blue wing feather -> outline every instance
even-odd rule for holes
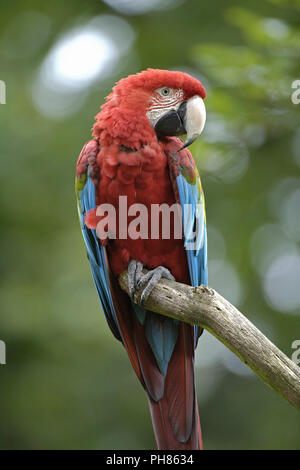
[[[90,175],[90,170],[87,166],[87,177],[84,187],[78,193],[78,209],[82,232],[86,247],[88,257],[96,289],[106,318],[107,322],[116,338],[121,340],[121,337],[116,313],[111,295],[110,288],[108,269],[106,258],[105,248],[98,241],[96,230],[88,228],[85,223],[84,218],[85,214],[90,210],[96,208],[95,185]]]
[[[204,196],[199,175],[197,170],[193,163],[190,153],[187,151],[190,157],[182,159],[178,153],[170,154],[169,159],[170,175],[176,190],[177,189],[182,212],[184,235],[184,246],[186,250],[188,264],[191,283],[192,286],[207,285],[207,237]],[[195,178],[188,179],[182,170],[191,170]],[[200,329],[195,326],[195,347],[196,347]]]
[[[192,286],[197,286],[201,284],[207,285],[207,241],[205,215],[204,201],[201,201],[202,194],[199,194],[199,185],[189,183],[181,173],[176,179],[180,202],[182,209],[184,233],[184,245],[186,250]]]

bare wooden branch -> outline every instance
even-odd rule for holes
[[[232,351],[248,366],[269,386],[295,407],[300,409],[300,368],[282,352],[257,328],[240,312],[231,304],[213,289],[204,286],[194,287],[172,281],[160,280],[143,306],[149,310],[181,321],[200,326],[207,330]],[[122,289],[128,293],[128,274],[126,270],[118,279]],[[135,293],[135,302],[139,303],[140,293]]]

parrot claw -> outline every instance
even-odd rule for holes
[[[129,262],[128,269],[128,282],[131,300],[134,300],[134,294],[137,289],[137,284],[140,279],[142,275],[143,264],[140,262],[133,259]]]
[[[148,298],[153,289],[162,277],[169,280],[175,280],[174,276],[171,273],[168,269],[162,266],[159,266],[154,269],[149,271],[144,275],[142,274],[143,266],[141,262],[132,259],[128,266],[128,282],[131,300],[134,301],[134,295],[136,291],[144,287],[143,291],[140,298],[140,305],[142,305]]]
[[[143,291],[140,298],[140,304],[142,305],[148,298],[153,289],[162,277],[169,280],[175,280],[174,276],[170,272],[168,269],[162,266],[158,266],[158,267],[150,271],[146,274],[141,277],[137,282],[137,289],[144,287]]]

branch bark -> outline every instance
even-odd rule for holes
[[[269,386],[295,407],[300,409],[300,368],[282,352],[257,328],[240,312],[231,304],[213,289],[204,286],[194,287],[168,280],[161,280],[155,287],[143,305],[146,309],[187,323],[197,325],[207,330],[232,351],[248,366]],[[119,276],[119,282],[122,289],[129,294],[128,283],[128,274],[126,270]],[[134,300],[137,304],[140,299],[140,293],[136,292]]]

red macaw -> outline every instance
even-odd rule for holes
[[[196,286],[207,282],[206,224],[203,193],[198,172],[190,152],[185,148],[202,133],[205,121],[205,107],[203,101],[206,94],[204,87],[198,80],[182,72],[148,69],[147,70],[120,80],[113,89],[96,118],[93,130],[94,139],[86,143],[78,159],[76,175],[76,189],[80,221],[95,285],[109,326],[115,337],[123,343],[133,367],[148,397],[156,441],[158,449],[202,449],[202,442],[194,376],[194,351],[202,329],[148,311],[143,308],[143,302],[161,277]],[[169,240],[164,238],[160,229],[158,237],[132,237],[121,235],[121,225],[132,220],[119,205],[121,195],[127,197],[127,206],[138,203],[147,207],[151,223],[151,205],[180,203],[184,228],[179,238],[174,236],[174,225],[171,230]],[[115,207],[118,222],[111,237],[99,239],[98,223],[103,220],[104,212],[99,215],[98,208],[105,203]],[[128,280],[132,297],[136,289],[144,288],[140,305],[135,304],[119,287],[118,276],[128,268]],[[175,136],[187,134],[185,144]],[[189,244],[194,232],[196,242],[189,250]],[[149,271],[146,276],[141,272],[144,265]]]

